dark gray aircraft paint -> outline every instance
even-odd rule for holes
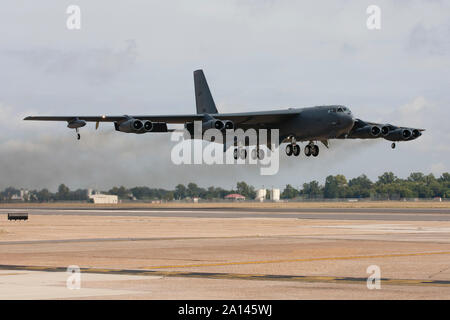
[[[224,132],[228,129],[269,129],[279,129],[279,144],[287,142],[286,151],[288,156],[299,156],[300,148],[297,142],[308,142],[304,149],[305,156],[318,156],[320,147],[314,142],[321,141],[327,148],[329,139],[369,139],[382,138],[393,142],[390,147],[395,148],[395,142],[413,140],[421,136],[423,129],[400,127],[386,123],[382,124],[365,121],[355,118],[348,107],[341,105],[331,105],[258,112],[228,113],[219,113],[217,109],[204,74],[202,70],[195,70],[194,79],[197,114],[173,115],[158,115],[86,116],[29,116],[23,120],[60,121],[66,121],[69,128],[76,129],[78,138],[80,140],[79,128],[85,126],[87,122],[96,122],[98,127],[99,122],[113,122],[116,130],[122,132],[138,134],[173,131],[168,129],[167,124],[178,124],[183,123],[192,136],[194,121],[202,121],[202,131],[212,128],[218,129]],[[246,151],[243,155],[239,153],[242,158],[247,156]],[[235,147],[235,158],[239,155]],[[270,140],[267,145],[271,147]]]

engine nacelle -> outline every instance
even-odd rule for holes
[[[387,125],[385,125],[381,127],[381,133],[383,136],[387,136],[389,134],[390,130],[389,126]]]
[[[124,121],[116,125],[116,130],[123,132],[130,133],[142,133],[144,129],[144,124],[141,120],[137,119],[130,118],[130,119]]]
[[[216,119],[212,119],[202,123],[202,130],[203,132],[209,129],[215,129],[222,130],[225,128],[225,124],[223,121]]]
[[[412,131],[409,129],[405,129],[399,128],[392,131],[390,131],[388,135],[384,137],[384,138],[388,140],[393,141],[409,140],[413,135],[413,133],[416,129]],[[420,130],[419,133],[420,135]]]
[[[379,136],[381,132],[382,128],[381,130],[378,126],[367,125],[365,126],[357,129],[352,132],[351,135],[352,138],[360,138],[364,139],[371,138],[375,138]]]

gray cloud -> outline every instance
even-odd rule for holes
[[[6,50],[6,55],[23,61],[28,67],[40,69],[45,73],[50,75],[61,76],[69,75],[72,76],[80,76],[92,83],[103,83],[108,81],[119,75],[120,73],[129,69],[134,65],[137,57],[137,45],[135,40],[126,40],[124,49],[98,48],[93,48],[86,50],[66,50],[50,48],[40,48],[29,50]]]
[[[379,32],[366,29],[366,4],[359,1],[331,2],[191,0],[114,2],[78,0],[82,13],[82,30],[72,32],[65,28],[65,5],[45,0],[19,6],[12,2],[5,3],[0,14],[1,30],[5,30],[0,45],[0,186],[47,187],[54,188],[62,182],[74,187],[91,187],[104,188],[121,184],[172,187],[178,183],[196,182],[203,186],[216,185],[232,186],[240,179],[258,186],[282,186],[288,183],[298,186],[312,179],[322,181],[329,174],[343,173],[350,177],[365,173],[374,179],[385,171],[393,171],[401,177],[413,171],[431,171],[437,174],[450,169],[450,135],[447,127],[450,79],[447,71],[450,64],[448,52],[448,2],[417,1],[407,6],[399,2],[381,1],[382,28]],[[204,68],[219,110],[225,112],[251,111],[334,103],[348,105],[358,118],[428,129],[418,141],[399,144],[398,149],[391,150],[387,141],[332,141],[330,150],[322,148],[319,158],[282,158],[280,172],[275,176],[260,177],[258,168],[237,166],[175,166],[170,163],[171,144],[167,135],[130,135],[114,132],[111,126],[104,126],[97,132],[90,128],[83,128],[81,142],[61,123],[31,123],[20,120],[27,114],[170,114],[194,112],[192,70]]]
[[[438,55],[448,55],[450,48],[450,25],[444,25],[428,27],[424,26],[421,22],[412,29],[409,38],[407,45],[407,50],[411,50],[416,52],[420,52],[425,54]]]

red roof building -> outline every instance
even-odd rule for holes
[[[234,200],[245,200],[245,196],[238,194],[229,194],[224,197],[225,199]]]

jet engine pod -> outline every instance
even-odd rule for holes
[[[381,130],[381,134],[384,136],[388,135],[390,130],[389,131],[389,126],[386,125],[382,127]]]
[[[202,130],[203,132],[209,129],[216,129],[221,130],[223,129],[225,125],[223,121],[216,119],[212,119],[202,123]]]
[[[374,138],[378,137],[381,132],[381,130],[378,126],[366,125],[364,126],[359,128],[351,132],[350,135],[351,137],[356,138],[367,139]]]
[[[386,140],[395,141],[407,140],[411,138],[413,136],[414,138],[414,133],[409,129],[405,129],[399,128],[389,132],[388,135],[384,136],[384,137]]]
[[[116,130],[129,133],[141,133],[144,126],[143,122],[140,120],[131,118],[129,119],[117,124],[115,124]]]

